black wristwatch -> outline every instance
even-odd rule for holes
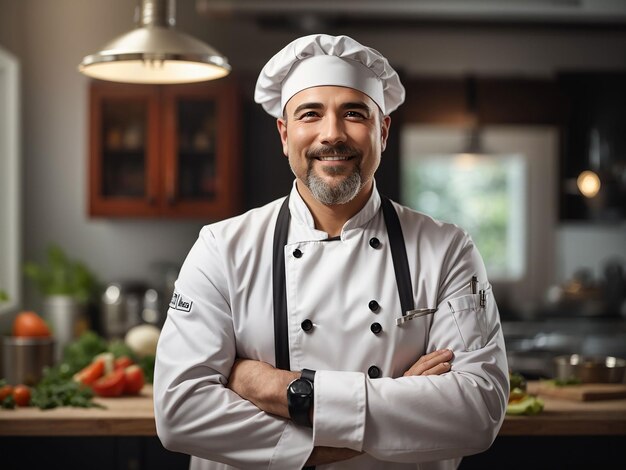
[[[310,417],[310,412],[313,405],[314,395],[314,390],[313,385],[314,381],[315,371],[307,369],[303,369],[300,378],[294,380],[288,385],[287,392],[288,408],[291,419],[297,424],[304,426],[312,427],[312,423]]]

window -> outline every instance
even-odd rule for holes
[[[509,270],[499,275],[497,265],[492,267],[490,260],[486,259],[489,278],[493,285],[499,306],[507,305],[511,308],[530,315],[544,302],[547,289],[555,283],[558,257],[563,256],[557,252],[557,216],[558,167],[559,129],[548,126],[526,126],[495,125],[482,128],[482,144],[491,156],[474,162],[480,177],[474,177],[467,183],[457,183],[453,172],[446,171],[446,192],[454,194],[462,192],[477,194],[486,190],[481,187],[469,190],[470,185],[490,181],[482,173],[488,172],[477,162],[495,160],[503,163],[501,173],[506,175],[507,193],[511,195],[511,200],[506,203],[506,230],[501,232],[500,240],[506,241],[506,258],[500,260]],[[450,126],[415,124],[405,125],[401,129],[401,155],[400,202],[418,209],[417,202],[409,201],[410,188],[415,184],[409,176],[427,168],[431,160],[442,161],[437,156],[446,156],[450,162],[467,141],[465,129]],[[471,226],[474,221],[472,211],[468,216],[470,225],[452,220],[447,211],[442,210],[439,218],[457,223],[471,234],[485,259],[488,249]],[[521,179],[509,178],[509,166],[520,167]],[[492,201],[474,203],[480,208],[492,205]]]
[[[427,155],[411,154],[402,158],[401,179],[401,198],[404,204],[440,220],[457,224],[471,235],[483,258],[492,279],[518,279],[524,274],[525,266],[524,246],[525,206],[525,161],[523,155],[481,155],[469,154]]]

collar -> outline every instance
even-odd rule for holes
[[[324,240],[328,238],[328,234],[323,231],[315,229],[313,217],[308,207],[300,195],[297,189],[295,180],[294,179],[290,196],[289,207],[292,219],[303,232],[295,237],[302,240],[308,239],[313,240]],[[345,223],[341,232],[341,240],[344,241],[349,238],[351,234],[362,227],[370,221],[373,217],[379,213],[381,205],[381,199],[376,186],[376,182],[374,179],[373,184],[373,189],[370,197],[362,209]]]

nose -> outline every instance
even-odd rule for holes
[[[322,144],[329,145],[335,145],[346,141],[346,136],[345,127],[342,119],[331,113],[327,113],[322,120],[322,128],[320,132],[320,140]]]

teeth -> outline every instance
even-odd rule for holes
[[[335,156],[331,156],[329,157],[320,157],[318,158],[322,161],[342,161],[350,159],[348,158],[350,157]]]

